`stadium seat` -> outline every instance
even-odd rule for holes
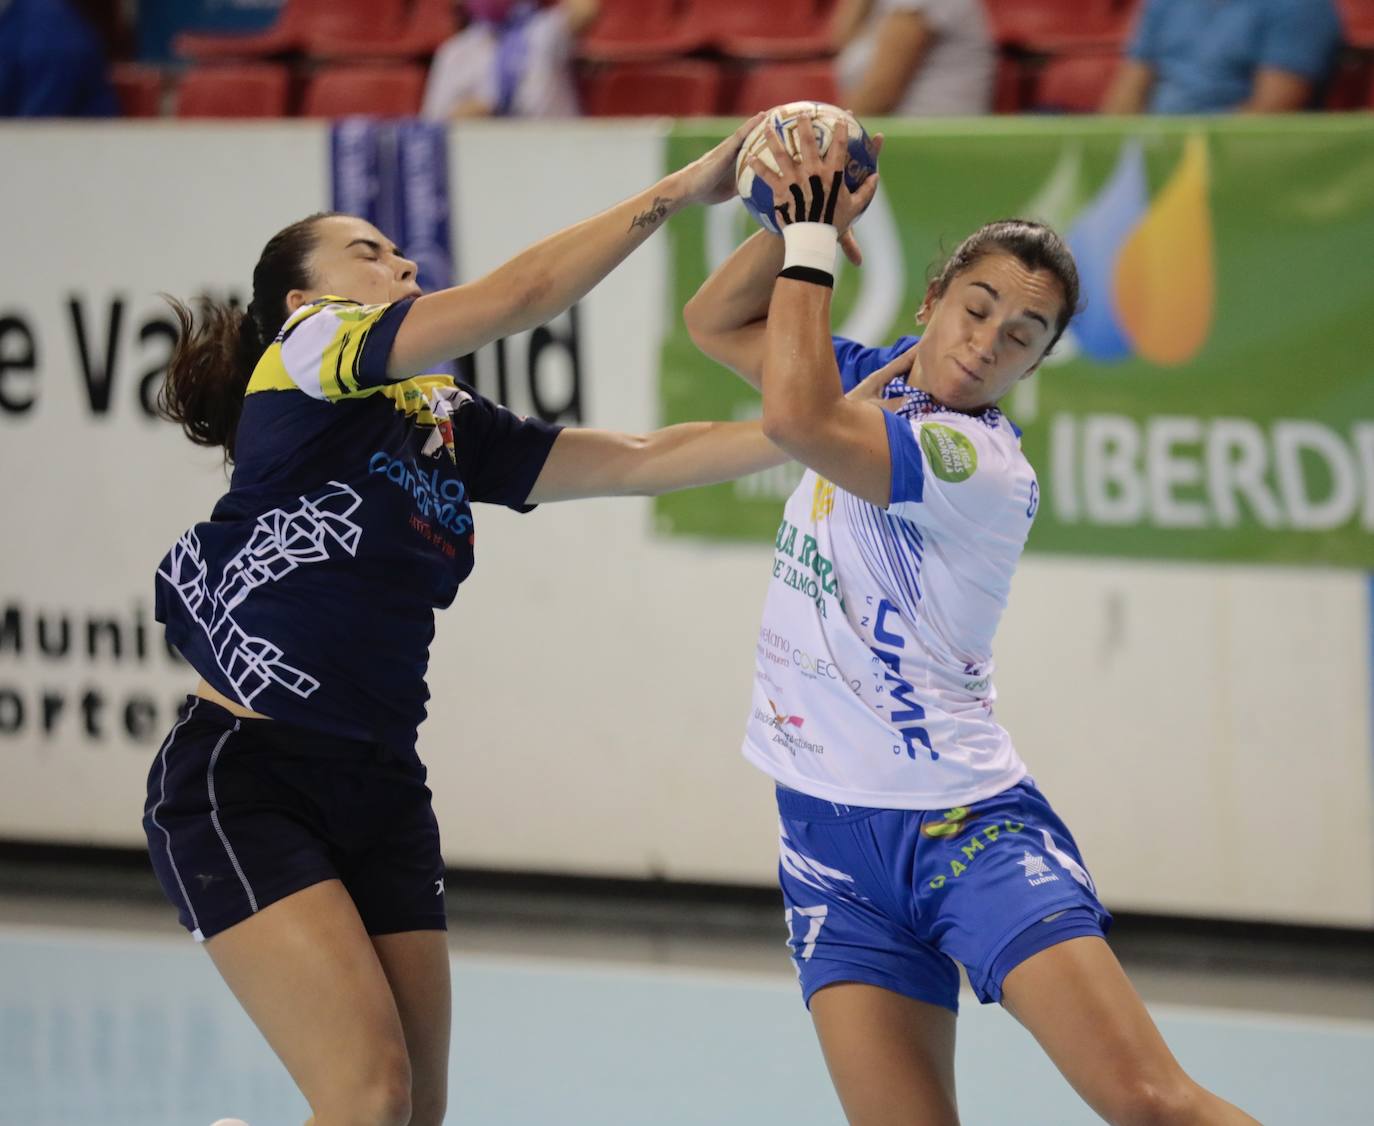
[[[1125,42],[1136,5],[1135,0],[982,0],[995,41],[1001,46],[1025,51],[1051,53],[1073,50],[1096,50],[1117,49]]]
[[[123,115],[127,117],[159,117],[162,111],[163,75],[157,68],[132,63],[116,63],[111,68],[110,77]]]
[[[579,39],[578,53],[581,58],[591,61],[625,61],[667,58],[688,53],[704,46],[707,41],[705,28],[694,8],[694,0],[601,0],[597,17]]]
[[[316,58],[428,59],[442,43],[457,32],[458,23],[453,0],[413,0],[403,24],[390,36],[375,34],[360,36],[351,31],[343,35],[327,32],[312,34],[307,43],[308,52]]]
[[[712,43],[725,54],[738,58],[757,59],[784,59],[811,58],[834,54],[835,47],[830,30],[835,3],[831,0],[695,0],[696,18],[702,21]]]
[[[382,38],[395,37],[403,28],[406,0],[285,0],[277,20],[263,32],[251,34],[184,33],[176,37],[173,48],[178,55],[199,60],[264,58],[308,50],[316,39],[326,42],[375,36]]]
[[[1361,48],[1374,48],[1374,0],[1337,0],[1346,42],[1353,46]]]
[[[369,65],[323,68],[308,81],[302,104],[302,115],[310,117],[339,117],[355,115],[390,116],[414,116],[420,111],[425,81],[425,71],[420,65]]]
[[[239,65],[208,66],[186,72],[176,87],[176,117],[286,117],[290,94],[290,78],[285,67],[270,63],[239,63]]]
[[[1374,76],[1374,58],[1367,53],[1347,48],[1342,54],[1326,87],[1321,108],[1332,111],[1364,110],[1368,105],[1368,96]]]
[[[761,63],[747,72],[734,96],[732,110],[735,115],[744,116],[790,101],[811,100],[836,103],[840,98],[831,60],[812,60],[812,61]]]
[[[182,77],[176,93],[175,114],[181,118],[257,118],[286,116],[289,108],[289,75],[285,66],[268,63],[244,63],[207,66],[190,70]]]
[[[718,64],[696,60],[679,60],[666,62],[618,64],[588,73],[582,87],[583,111],[589,116],[629,116],[638,115],[699,116],[716,114],[722,110],[723,76]]]
[[[995,70],[993,112],[997,114],[1017,114],[1024,110],[1029,99],[1026,90],[1028,79],[1026,71],[1020,61],[1009,52],[999,50]]]
[[[1034,92],[1029,109],[1040,112],[1093,113],[1098,110],[1119,64],[1120,56],[1114,53],[1097,54],[1070,54],[1050,58],[1034,81]]]

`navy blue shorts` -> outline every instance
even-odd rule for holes
[[[375,743],[344,739],[270,720],[241,719],[201,697],[189,696],[150,770],[143,822],[155,873],[184,925],[199,941],[214,936],[276,901],[319,882],[338,878],[350,894],[369,935],[446,929],[440,838],[424,767],[412,751],[402,755]]]
[[[1000,1001],[1003,980],[1011,970],[1037,952],[1073,937],[1104,934],[1112,920],[1100,901],[1071,834],[1030,778],[1001,793],[971,806],[935,811],[887,810],[837,804],[780,787],[776,795],[780,814],[780,874],[791,948],[806,1004],[821,987],[845,981],[870,984],[956,1011],[960,979],[955,962],[963,964],[975,993],[983,1003]]]

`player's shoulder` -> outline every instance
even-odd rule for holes
[[[909,419],[920,453],[928,486],[944,491],[953,502],[965,501],[989,513],[1003,503],[1019,510],[1034,492],[1035,474],[1021,448],[1019,428],[997,407],[973,415],[952,410],[918,399],[903,413]]]
[[[832,341],[835,357],[842,370],[863,378],[900,356],[919,340],[918,336],[904,335],[887,345],[872,346],[843,336],[833,335]]]

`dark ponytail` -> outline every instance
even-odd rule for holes
[[[163,417],[180,425],[188,438],[200,445],[224,448],[226,462],[233,462],[237,431],[247,385],[257,363],[287,320],[286,296],[292,289],[310,289],[309,257],[315,246],[314,223],[338,213],[320,212],[290,225],[269,239],[253,272],[253,296],[246,310],[207,298],[199,301],[199,319],[187,305],[171,297],[166,298],[179,325],[179,339],[157,398],[157,412]]]

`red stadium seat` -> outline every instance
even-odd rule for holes
[[[302,104],[302,115],[312,117],[340,117],[354,115],[389,116],[414,116],[420,111],[425,79],[424,69],[417,65],[361,65],[324,68],[312,77],[307,85]]]
[[[994,82],[994,97],[993,112],[997,114],[1018,114],[1024,110],[1029,100],[1027,93],[1028,79],[1026,71],[1019,60],[1005,51],[1000,51],[997,59]]]
[[[994,38],[999,45],[1028,51],[1052,53],[1069,50],[1118,49],[1126,39],[1136,5],[1135,0],[982,0]]]
[[[1337,0],[1346,41],[1353,46],[1364,48],[1374,48],[1374,0]]]
[[[831,33],[831,23],[836,0],[696,0],[696,9],[705,25],[711,41],[725,54],[739,58],[764,59],[813,58],[834,54],[835,46]]]
[[[314,41],[358,40],[371,36],[394,37],[402,31],[406,0],[285,0],[277,20],[264,32],[252,34],[183,33],[175,38],[174,49],[177,54],[198,60],[264,58],[307,50]]]
[[[457,32],[458,22],[453,0],[412,0],[409,12],[404,22],[394,34],[389,36],[374,34],[362,37],[351,32],[347,34],[320,33],[310,36],[307,46],[311,55],[318,58],[428,59],[441,44]]]
[[[667,62],[619,64],[589,73],[583,82],[583,111],[589,116],[626,116],[641,115],[694,116],[711,115],[721,112],[723,96],[723,74],[718,64],[695,60],[679,60]]]
[[[1374,76],[1374,59],[1366,53],[1347,48],[1342,54],[1327,85],[1322,108],[1331,111],[1362,110],[1366,108],[1368,95]]]
[[[790,101],[809,100],[837,103],[840,98],[832,64],[828,59],[797,62],[761,63],[748,71],[734,96],[732,113],[744,116]]]
[[[693,0],[601,0],[597,17],[579,39],[578,53],[581,58],[592,61],[624,61],[666,58],[691,52],[706,44],[706,34],[700,20],[694,17]]]
[[[256,118],[285,116],[288,112],[289,92],[289,74],[283,65],[264,63],[211,66],[189,70],[182,78],[177,90],[175,114],[182,118]]]
[[[163,73],[155,67],[126,63],[116,63],[111,68],[111,80],[124,117],[159,117],[162,111]]]
[[[1046,63],[1034,83],[1034,95],[1030,109],[1041,112],[1096,113],[1118,68],[1120,55],[1113,54],[1077,54],[1052,57]]]

